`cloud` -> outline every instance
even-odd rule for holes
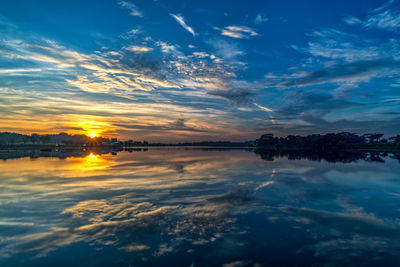
[[[72,214],[72,219],[81,224],[77,226],[69,228],[55,228],[48,232],[30,235],[26,236],[23,242],[14,248],[14,252],[32,252],[41,251],[39,255],[44,256],[50,252],[59,248],[70,245],[77,242],[94,242],[95,244],[112,245],[119,243],[121,249],[128,251],[139,251],[148,250],[150,247],[145,244],[131,243],[126,244],[124,241],[111,238],[117,235],[130,235],[123,232],[127,229],[134,235],[141,231],[148,229],[155,225],[163,225],[157,221],[165,217],[170,217],[181,207],[177,206],[172,206],[154,207],[151,203],[145,202],[134,204],[129,202],[109,203],[103,200],[80,201],[77,205],[65,210],[62,214]]]
[[[122,139],[133,134],[151,141],[167,140],[175,140],[179,137],[189,141],[193,138],[197,140],[215,136],[229,130],[229,134],[236,134],[241,126],[230,118],[230,114],[224,110],[227,104],[216,99],[222,98],[234,104],[247,102],[239,99],[241,93],[244,98],[246,89],[236,83],[244,82],[237,79],[235,71],[247,68],[243,62],[239,62],[237,58],[245,54],[234,41],[220,38],[214,39],[208,43],[210,51],[190,51],[187,56],[179,45],[159,40],[155,41],[146,37],[141,40],[140,28],[129,31],[126,37],[135,38],[134,44],[127,45],[121,37],[121,47],[104,47],[92,53],[88,53],[66,47],[56,42],[35,36],[26,36],[21,40],[11,38],[4,40],[2,48],[8,52],[1,55],[5,62],[18,60],[24,62],[24,66],[17,68],[18,72],[13,72],[12,67],[2,70],[5,74],[24,75],[24,81],[14,79],[5,86],[26,92],[23,98],[28,103],[25,108],[18,105],[0,106],[1,110],[8,109],[9,114],[26,112],[32,116],[21,115],[10,123],[11,119],[0,125],[3,129],[21,131],[21,124],[31,128],[35,124],[45,125],[42,121],[49,120],[52,115],[69,114],[68,120],[59,121],[40,129],[44,131],[66,130],[71,129],[75,133],[80,132],[82,128],[71,128],[75,120],[80,122],[84,119],[107,123],[107,134],[117,130]],[[226,90],[231,85],[235,88],[241,88],[242,92],[207,94],[208,91]],[[155,53],[148,53],[152,50],[161,50],[162,54],[156,58]],[[4,101],[15,101],[11,92]],[[49,88],[50,94],[43,93],[43,88]],[[61,95],[70,102],[63,101],[58,88],[63,91]],[[248,102],[247,107],[256,107],[252,102]],[[44,105],[44,98],[48,104],[52,102],[51,107]],[[176,120],[180,116],[184,116],[186,120]],[[222,118],[215,124],[215,117]],[[18,94],[19,100],[24,95]],[[251,87],[252,83],[245,84]]]
[[[174,126],[179,127],[185,127],[185,119],[183,118],[179,118],[181,119],[177,119],[173,124]]]
[[[215,50],[216,54],[220,57],[227,60],[235,60],[238,56],[242,56],[246,54],[243,50],[241,50],[237,44],[233,42],[229,42],[225,40],[221,39],[210,39],[212,40],[208,40],[208,43],[212,45],[212,46]]]
[[[224,36],[227,36],[232,38],[241,39],[248,39],[251,37],[257,36],[259,35],[256,31],[249,27],[245,26],[237,26],[231,25],[233,26],[227,26],[223,28],[214,27],[215,30],[220,31],[220,34]]]
[[[349,16],[345,18],[344,17],[343,21],[348,24],[351,25],[355,25],[360,24],[363,22],[358,18],[353,16]]]
[[[363,24],[364,27],[369,28],[374,28],[381,29],[389,31],[395,31],[397,32],[400,28],[400,12],[396,10],[396,11],[391,10],[387,10],[383,12],[372,16],[369,16],[367,20]]]
[[[142,17],[143,17],[143,13],[136,7],[136,5],[131,2],[127,1],[123,1],[122,0],[118,1],[118,3],[121,7],[129,10],[131,12],[129,13],[131,16]]]
[[[235,205],[241,205],[252,200],[254,197],[255,190],[253,185],[240,185],[225,194],[209,197],[207,200],[211,202],[222,203],[229,203]]]
[[[193,28],[187,25],[183,16],[179,14],[170,14],[170,16],[174,18],[184,29],[193,35],[194,38],[197,35],[193,29]]]
[[[265,14],[259,13],[254,20],[254,24],[259,25],[263,23],[268,22],[269,19],[268,18]]]
[[[173,121],[169,121],[164,123],[163,121],[153,122],[146,122],[148,123],[139,122],[135,123],[133,122],[122,124],[124,123],[115,123],[115,126],[121,129],[132,129],[137,131],[140,130],[146,130],[151,131],[154,133],[158,132],[163,133],[167,132],[182,133],[206,133],[212,131],[209,127],[207,130],[203,129],[203,125],[197,123],[195,118],[192,119],[193,123],[189,123],[185,118],[180,118]]]
[[[390,39],[386,42],[378,42],[375,40],[370,40],[356,34],[351,34],[333,29],[323,29],[315,31],[309,35],[312,39],[305,48],[300,48],[296,46],[291,46],[296,50],[311,56],[300,66],[307,71],[298,71],[294,73],[280,76],[275,75],[267,78],[266,85],[279,87],[310,86],[318,84],[330,83],[330,90],[332,86],[336,86],[335,92],[341,94],[350,92],[350,89],[357,88],[359,84],[369,82],[374,78],[393,78],[399,67],[400,57],[400,45],[397,39]]]
[[[313,111],[305,112],[299,116],[288,117],[287,120],[290,123],[285,123],[285,116],[280,120],[281,122],[274,125],[268,125],[270,131],[285,135],[293,134],[294,131],[295,133],[301,135],[316,133],[321,133],[344,132],[344,131],[362,134],[366,132],[382,132],[389,135],[396,135],[400,130],[400,117],[389,119],[384,118],[381,113],[376,113],[377,117],[375,118],[366,118],[360,119],[359,115],[357,119],[351,118],[347,119],[343,118],[330,119],[330,120],[323,118],[327,114],[326,110],[321,113]],[[279,112],[275,114],[279,119],[282,115]],[[293,123],[293,119],[299,122],[297,123]],[[360,113],[366,115],[366,112]],[[353,114],[353,111],[349,112]]]
[[[359,35],[351,34],[337,30],[328,28],[315,31],[311,34],[312,40],[308,43],[308,47],[304,48],[300,48],[296,46],[291,47],[298,51],[311,54],[312,56],[321,57],[334,60],[344,60],[349,62],[354,61],[361,60],[374,59],[380,57],[388,57],[392,55],[394,44],[383,44],[377,45],[373,41],[363,38]],[[311,62],[311,65],[315,66],[315,62]]]
[[[368,257],[363,257],[360,255],[365,255],[366,251],[370,251],[370,253],[388,254],[388,250],[390,254],[395,255],[397,248],[390,245],[391,241],[387,238],[362,235],[358,234],[354,234],[350,236],[338,237],[330,240],[320,241],[312,246],[315,255],[324,259],[331,264],[334,262],[338,265],[350,265],[356,256],[358,264],[365,266],[371,264],[371,259]],[[346,256],[351,255],[352,257]]]
[[[372,29],[379,29],[383,30],[396,32],[400,30],[400,11],[397,9],[391,9],[390,7],[395,1],[391,0],[379,7],[369,11],[367,16],[365,20],[362,20],[353,16],[350,16],[343,19],[344,22],[350,25],[362,25],[363,28]]]
[[[388,77],[396,74],[400,57],[398,52],[399,42],[393,38],[386,43],[380,43],[376,40],[368,40],[358,35],[331,29],[322,29],[306,35],[312,39],[305,48],[296,47],[296,50],[306,55],[307,61],[298,67],[295,73],[291,74],[268,76],[268,84],[249,80],[251,76],[247,76],[245,70],[255,65],[246,65],[246,51],[239,40],[218,36],[205,41],[206,46],[191,50],[184,45],[180,46],[176,43],[153,39],[140,33],[141,27],[127,32],[126,39],[120,38],[121,46],[111,45],[93,53],[89,53],[63,46],[58,43],[38,38],[24,38],[4,41],[1,49],[7,49],[1,56],[5,62],[21,61],[25,64],[13,71],[11,67],[2,70],[0,75],[5,76],[11,73],[24,79],[2,82],[1,86],[17,89],[27,87],[23,90],[37,93],[45,87],[55,91],[44,98],[61,96],[57,88],[65,88],[66,92],[61,94],[70,100],[67,104],[58,98],[50,102],[52,107],[45,107],[40,101],[23,98],[27,107],[16,106],[11,94],[4,101],[11,101],[12,105],[5,103],[0,109],[20,114],[18,119],[8,125],[14,129],[28,120],[29,125],[38,124],[54,114],[70,113],[79,118],[76,114],[88,115],[107,124],[108,129],[117,129],[122,138],[132,135],[144,138],[148,134],[150,140],[175,140],[177,136],[189,139],[191,134],[198,140],[223,133],[230,137],[241,129],[267,121],[266,114],[260,111],[280,110],[280,106],[299,96],[293,95],[285,95],[289,90],[274,90],[281,88],[293,88],[297,86],[311,86],[324,83],[330,83],[324,88],[306,88],[313,90],[332,90],[336,86],[340,87],[369,81],[374,77]],[[297,109],[290,114],[276,113],[276,120],[285,119],[291,116],[302,123],[309,118],[303,116],[301,110]],[[226,26],[224,30],[237,32],[242,35],[252,37],[251,30],[239,31],[240,26]],[[324,110],[319,105],[313,105],[320,114],[330,112],[328,108]],[[72,123],[62,121],[56,129],[65,129]],[[314,98],[330,107],[329,103],[341,104],[329,99],[325,101]],[[27,114],[41,114],[42,117],[28,118]],[[250,121],[243,119],[249,116],[255,117]],[[272,101],[282,96],[282,101]],[[299,102],[296,108],[305,105]],[[178,119],[181,115],[186,119]],[[301,66],[305,69],[299,72]],[[211,113],[213,117],[206,118]]]
[[[180,47],[177,45],[176,45],[161,41],[157,41],[155,44],[160,47],[161,51],[166,54],[169,55],[171,55],[177,57],[182,57],[185,55],[180,51]]]
[[[18,68],[12,68],[10,69],[0,69],[0,75],[6,74],[7,75],[20,75],[20,73],[26,73],[39,72],[44,71],[47,69],[37,68],[28,68],[24,69]]]
[[[123,246],[119,249],[121,249],[128,252],[133,252],[146,250],[150,249],[150,247],[146,245],[134,243],[130,244],[125,246]]]
[[[207,94],[223,98],[236,105],[248,105],[254,102],[251,98],[255,95],[254,94],[244,89],[231,89],[229,90],[218,90],[208,91]]]
[[[234,219],[230,217],[228,206],[224,203],[216,203],[204,202],[198,205],[194,202],[186,207],[178,205],[162,205],[156,206],[148,202],[129,201],[130,195],[116,196],[110,199],[90,200],[81,201],[75,205],[64,210],[61,215],[65,216],[72,215],[66,226],[53,227],[46,232],[27,234],[20,239],[8,244],[1,251],[2,255],[16,256],[20,253],[34,253],[37,257],[42,257],[55,250],[80,242],[96,246],[112,246],[128,252],[136,252],[146,256],[156,257],[175,252],[180,249],[180,243],[185,242],[197,246],[201,244],[211,243],[224,236],[224,233],[232,231]],[[159,240],[154,240],[154,234],[167,237]],[[197,231],[192,231],[195,224]],[[145,185],[147,189],[149,185],[146,181]],[[142,256],[139,261],[145,261]],[[170,183],[167,188],[172,188]],[[183,185],[178,183],[178,187]]]
[[[266,107],[260,105],[256,103],[255,102],[253,98],[256,94],[244,88],[234,88],[232,89],[229,85],[227,89],[219,89],[207,91],[208,96],[209,95],[216,96],[226,100],[231,103],[239,107],[248,106],[254,106],[264,111],[268,112],[272,112],[272,110]]]
[[[186,55],[178,45],[161,41],[146,40],[146,45],[126,45],[115,49],[104,48],[91,54],[67,48],[53,41],[41,41],[35,38],[34,40],[16,41],[5,40],[3,48],[10,50],[5,55],[10,62],[17,57],[33,66],[29,68],[20,68],[13,75],[25,75],[29,83],[16,80],[12,80],[12,86],[37,94],[44,88],[51,88],[52,92],[42,97],[24,97],[29,103],[25,108],[15,105],[8,105],[9,115],[19,111],[15,108],[28,112],[32,115],[12,119],[17,124],[0,125],[3,129],[20,131],[16,125],[23,125],[28,128],[50,118],[59,114],[68,114],[68,120],[58,121],[56,125],[47,123],[43,131],[68,130],[81,133],[81,128],[71,128],[73,124],[87,119],[107,124],[107,134],[116,134],[116,128],[122,139],[134,134],[150,141],[175,140],[179,137],[189,141],[193,138],[202,139],[224,132],[228,129],[231,134],[236,132],[240,125],[230,121],[229,114],[223,110],[226,104],[215,99],[223,97],[206,93],[210,91],[226,89],[226,85],[238,82],[235,72],[239,67],[243,68],[243,63],[236,61],[236,56],[244,54],[235,43],[224,40],[212,42],[212,46],[220,56],[209,53],[197,51]],[[151,49],[160,49],[163,54],[159,57],[154,57],[152,53],[145,52]],[[66,103],[61,98],[56,86],[63,90],[62,95],[71,102]],[[175,121],[181,114],[190,119]],[[224,117],[216,125],[214,117]],[[4,74],[11,73],[13,69],[4,69]],[[44,98],[48,104],[52,102],[51,107],[44,105]],[[235,104],[241,102],[237,99],[229,102]],[[44,82],[38,83],[35,77],[39,77]],[[7,99],[2,99],[7,101],[13,97],[11,93]],[[168,109],[168,113],[159,111]],[[56,79],[57,83],[49,80]],[[1,110],[6,108],[0,105]],[[139,44],[145,43],[138,40]],[[236,98],[232,94],[231,99]],[[212,117],[207,116],[212,113]]]
[[[206,53],[207,52],[193,52],[192,55],[199,58],[209,58],[214,59],[215,57],[214,55]]]
[[[298,92],[292,98],[285,106],[276,111],[277,116],[281,118],[296,118],[308,112],[312,112],[315,114],[323,115],[328,113],[331,111],[338,109],[348,108],[361,105],[357,103],[353,103],[341,98],[335,98],[332,94],[324,92],[325,93],[307,92]]]
[[[374,77],[378,75],[377,71],[385,70],[389,70],[393,68],[400,68],[400,61],[394,60],[390,58],[382,58],[384,59],[368,60],[364,60],[348,63],[342,63],[336,64],[325,69],[320,70],[311,72],[307,72],[301,73],[301,77],[282,83],[281,85],[286,88],[296,86],[306,86],[310,85],[327,83],[332,82],[337,82],[355,79],[362,79]]]
[[[226,263],[223,264],[222,267],[236,267],[251,266],[249,261],[245,261],[241,260],[242,261],[237,261]],[[255,264],[252,266],[256,266]]]
[[[256,103],[253,103],[255,106],[264,111],[269,112],[273,112],[273,110],[269,108],[262,106]],[[273,119],[272,121],[274,122]]]
[[[120,38],[127,39],[131,39],[138,35],[138,34],[142,33],[142,30],[138,28],[134,29],[133,29],[124,33],[120,35],[122,37]]]
[[[169,88],[177,88],[176,84],[170,83],[165,80],[161,63],[145,53],[153,50],[153,47],[143,46],[128,46],[116,51],[112,50],[99,52],[92,54],[87,54],[66,48],[54,42],[45,40],[45,42],[30,42],[28,41],[23,44],[18,42],[5,42],[5,47],[11,51],[6,56],[14,58],[16,57],[40,66],[40,71],[36,71],[38,75],[44,75],[44,70],[50,70],[59,73],[58,77],[72,86],[87,92],[98,93],[104,93],[127,97],[129,99],[135,99],[129,94],[136,89],[147,91],[164,87],[167,83]],[[30,68],[29,76],[32,77],[34,68]],[[19,72],[22,74],[28,74],[28,72]]]
[[[365,212],[362,208],[356,207],[345,207],[348,209],[343,212],[336,212],[300,207],[302,208],[292,207],[283,207],[283,211],[289,211],[295,214],[306,217],[313,222],[321,222],[329,220],[332,227],[339,229],[343,232],[368,233],[377,233],[382,235],[389,234],[398,230],[400,226],[400,221],[397,219],[393,219],[377,217],[375,214]],[[351,228],[344,228],[349,227],[350,224]]]
[[[370,13],[378,13],[391,6],[394,2],[394,0],[390,0],[381,6],[374,9],[369,12]]]
[[[134,45],[124,48],[129,51],[131,51],[137,53],[142,53],[149,52],[153,50],[153,48],[145,46],[137,46]]]

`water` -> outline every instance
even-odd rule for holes
[[[400,163],[393,155],[373,156],[333,163],[319,158],[315,161],[257,154],[252,151],[174,148],[153,149],[103,154],[75,154],[52,157],[18,157],[0,161],[0,266],[243,266],[378,265],[400,265]]]

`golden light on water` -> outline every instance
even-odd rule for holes
[[[80,158],[76,158],[72,160],[76,163],[73,167],[76,171],[83,173],[87,173],[88,172],[104,170],[108,168],[112,162],[113,161],[108,160],[107,157],[103,157],[98,154],[93,153],[92,151],[90,154],[84,157]]]

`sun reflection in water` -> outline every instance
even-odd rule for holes
[[[79,159],[79,160],[74,166],[75,169],[79,171],[85,172],[90,171],[95,171],[107,169],[110,165],[110,163],[106,158],[94,153],[95,152],[91,152],[90,154],[84,157]]]

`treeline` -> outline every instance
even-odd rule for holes
[[[190,142],[173,144],[163,143],[154,143],[148,144],[151,146],[194,146],[213,147],[248,147],[254,144],[254,141],[239,142],[221,141],[203,141],[199,142]]]
[[[130,147],[131,146],[149,146],[148,142],[144,141],[135,141],[131,140],[125,141],[120,141],[116,138],[112,138],[100,137],[91,138],[85,135],[71,135],[66,133],[52,134],[48,134],[42,135],[34,133],[30,135],[25,135],[16,133],[4,132],[0,132],[0,148],[6,146],[6,147],[12,145],[25,147],[26,146],[45,145],[52,146],[57,145],[74,147],[79,146],[89,146],[93,147],[112,146]]]
[[[388,139],[384,139],[382,134],[369,134],[359,135],[347,132],[337,133],[339,134],[331,133],[323,135],[316,134],[305,136],[290,135],[286,137],[276,137],[272,134],[265,134],[255,141],[255,146],[260,149],[283,150],[297,149],[304,150],[325,150],[329,149],[342,150],[352,148],[362,148],[381,147],[385,146],[390,147],[400,147],[400,135],[395,136]]]
[[[17,145],[57,145],[55,144],[70,146],[83,145],[83,144],[96,147],[107,146],[133,147],[138,146],[193,146],[216,147],[247,147],[254,144],[254,141],[241,142],[219,141],[212,141],[190,142],[174,144],[166,143],[149,143],[146,141],[135,141],[131,140],[125,141],[120,141],[116,138],[111,138],[99,137],[91,138],[85,135],[72,135],[65,133],[40,135],[35,133],[29,135],[7,132],[0,132],[0,146]]]
[[[41,135],[34,133],[30,135],[25,135],[16,133],[4,132],[0,132],[0,145],[8,145],[12,144],[12,145],[35,144],[62,144],[77,143],[81,144],[86,143],[90,141],[89,137],[85,135],[70,135],[66,133],[52,134]]]
[[[119,141],[115,138],[105,138],[101,137],[91,138],[85,135],[70,135],[65,133],[41,135],[37,134],[25,135],[16,133],[0,132],[0,147],[6,147],[10,145],[63,145],[72,147],[77,145],[98,146],[118,146],[123,147],[146,146],[191,146],[214,147],[256,147],[256,149],[273,150],[281,151],[290,150],[323,150],[332,149],[336,150],[355,149],[378,149],[386,148],[391,149],[395,148],[400,149],[400,135],[395,136],[387,139],[383,138],[383,134],[369,134],[359,135],[347,132],[337,133],[322,134],[314,134],[306,136],[290,135],[286,137],[277,137],[272,134],[265,134],[254,141],[239,142],[221,141],[209,141],[180,143],[176,144],[160,143],[149,143],[145,141]]]

